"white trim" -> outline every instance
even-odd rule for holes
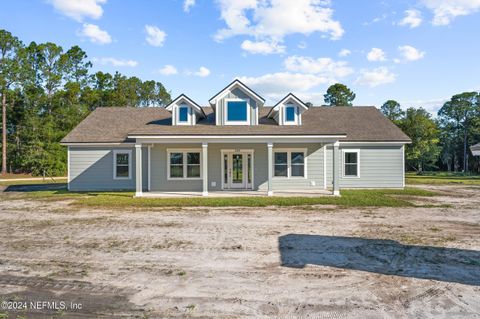
[[[280,109],[284,116],[283,117],[283,123],[280,125],[299,125],[300,114],[299,111],[298,106],[297,106],[293,104],[284,104]],[[293,108],[294,110],[294,120],[292,121],[287,121],[287,108]]]
[[[360,178],[360,149],[342,149],[342,178],[348,178],[346,179],[353,178]],[[357,174],[356,176],[350,175],[345,175],[345,157],[346,153],[356,153],[357,155]]]
[[[403,145],[401,149],[402,153],[402,187],[405,188],[405,146]]]
[[[273,157],[272,178],[276,180],[282,180],[289,179],[287,180],[298,179],[308,179],[307,160],[308,153],[308,149],[306,148],[273,148]],[[293,152],[302,152],[304,155],[304,176],[291,176],[291,153]],[[286,177],[282,176],[275,176],[275,153],[284,153],[286,152],[287,154],[287,175]]]
[[[202,180],[203,172],[202,164],[203,162],[202,148],[180,149],[174,149],[167,148],[166,153],[167,151],[167,161],[166,159],[167,167],[167,180],[172,181],[181,181]],[[187,153],[200,153],[200,177],[187,177]],[[183,155],[182,168],[183,166],[183,177],[170,177],[170,153],[182,153]]]
[[[401,145],[410,144],[410,142],[341,142],[340,140],[340,146],[346,146],[350,145],[361,146],[386,146]]]
[[[120,150],[113,150],[113,179],[116,180],[127,180],[131,179],[132,175],[131,169],[132,165],[132,150],[122,150],[118,149]],[[128,154],[128,177],[117,177],[116,174],[117,163],[116,158],[117,154]],[[136,144],[135,147],[137,146]]]
[[[200,162],[201,168],[200,173],[201,177],[203,174],[202,181],[202,195],[204,196],[208,196],[208,143],[203,141],[202,146],[202,153],[200,157]]]
[[[216,104],[217,101],[222,99],[225,95],[226,93],[231,92],[234,88],[234,87],[238,85],[243,90],[247,91],[248,95],[250,95],[261,104],[265,104],[265,100],[262,97],[257,94],[252,90],[238,80],[234,80],[233,82],[221,91],[219,92],[212,98],[209,101],[210,104]]]
[[[134,147],[135,143],[134,142],[128,143],[119,142],[111,143],[91,143],[87,142],[85,143],[60,143],[61,145],[79,147],[88,147],[99,146],[97,147],[106,146],[115,146],[130,147]]]
[[[147,151],[148,173],[147,178],[148,182],[148,186],[147,187],[148,191],[151,191],[151,156],[151,151],[152,145],[148,145],[147,147]]]
[[[175,124],[173,125],[185,125],[189,126],[194,124],[194,120],[193,122],[194,117],[192,107],[186,104],[181,104],[174,108],[178,111],[176,112],[175,113]],[[180,121],[180,109],[182,108],[186,108],[187,110],[187,120],[185,121]]]
[[[340,191],[338,190],[334,190],[333,192],[333,196],[341,196],[340,193]]]
[[[67,146],[67,190],[70,190],[70,180],[71,182],[70,175],[70,148],[71,147]]]
[[[266,138],[273,139],[277,138],[286,139],[311,138],[312,139],[331,139],[332,141],[336,141],[340,138],[345,138],[347,135],[158,135],[154,136],[142,135],[134,136],[136,135],[129,135],[128,138],[139,139],[161,139],[159,140],[168,139],[231,139],[262,139]]]
[[[327,189],[327,155],[326,144],[324,144],[323,149],[323,179],[324,189]]]
[[[223,116],[224,124],[222,125],[251,125],[251,106],[250,99],[248,98],[226,98],[228,99],[224,99],[223,108],[224,108]],[[247,117],[246,121],[229,121],[228,118],[228,103],[230,102],[246,102],[246,105]]]

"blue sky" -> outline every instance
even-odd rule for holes
[[[394,1],[308,0],[163,0],[159,1],[143,0],[21,0],[3,2],[0,14],[0,27],[10,31],[26,43],[51,41],[63,46],[65,50],[72,45],[78,45],[84,49],[94,64],[94,69],[112,72],[117,70],[124,74],[161,81],[172,93],[172,98],[183,92],[199,103],[206,105],[209,98],[235,78],[239,78],[266,98],[269,105],[290,92],[317,105],[323,104],[323,95],[330,84],[337,82],[346,83],[357,95],[354,105],[381,105],[386,99],[397,99],[403,107],[422,106],[434,113],[451,95],[465,91],[480,90],[480,42],[477,37],[480,26],[480,0],[416,0]]]

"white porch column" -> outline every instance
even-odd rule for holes
[[[269,143],[271,142],[267,143],[268,153],[268,188],[267,195],[269,196],[273,196],[272,178],[273,172],[273,143]]]
[[[136,190],[135,195],[136,197],[141,196],[142,196],[142,144],[135,144],[135,150],[136,170]]]
[[[203,141],[202,146],[202,164],[203,184],[203,190],[202,195],[204,196],[208,196],[208,143]]]
[[[332,165],[333,169],[333,176],[332,174],[333,180],[333,195],[336,196],[340,196],[339,183],[340,154],[339,153],[339,143],[338,141],[333,144],[333,161]]]
[[[151,150],[152,146],[150,143],[148,146],[147,153],[148,171],[148,176],[147,174],[148,181],[148,185],[147,190],[150,191],[151,191],[151,175],[152,177],[151,170]]]

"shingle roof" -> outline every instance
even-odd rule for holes
[[[259,109],[259,125],[253,126],[216,126],[213,110],[209,107],[203,107],[208,118],[200,120],[195,126],[171,126],[171,113],[162,108],[104,107],[106,108],[98,108],[94,111],[62,140],[63,143],[92,143],[125,142],[128,135],[267,135],[348,135],[343,141],[387,141],[410,142],[409,138],[395,125],[390,121],[375,107],[311,107],[302,114],[302,126],[278,126],[274,120],[266,117],[271,108],[267,106]]]

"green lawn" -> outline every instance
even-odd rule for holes
[[[407,188],[403,190],[344,190],[341,197],[326,196],[312,197],[239,197],[223,198],[206,197],[184,198],[133,198],[133,192],[69,192],[65,190],[36,191],[19,194],[18,198],[37,200],[52,200],[73,199],[72,205],[78,207],[123,208],[144,208],[167,207],[193,207],[197,206],[212,207],[225,207],[229,206],[246,207],[287,206],[326,205],[336,205],[348,207],[407,207],[416,206],[410,200],[414,197],[436,196],[435,192],[414,188]]]
[[[480,175],[469,175],[461,173],[435,172],[428,172],[421,175],[417,175],[414,173],[406,173],[406,184],[451,184],[476,185],[480,185]]]

